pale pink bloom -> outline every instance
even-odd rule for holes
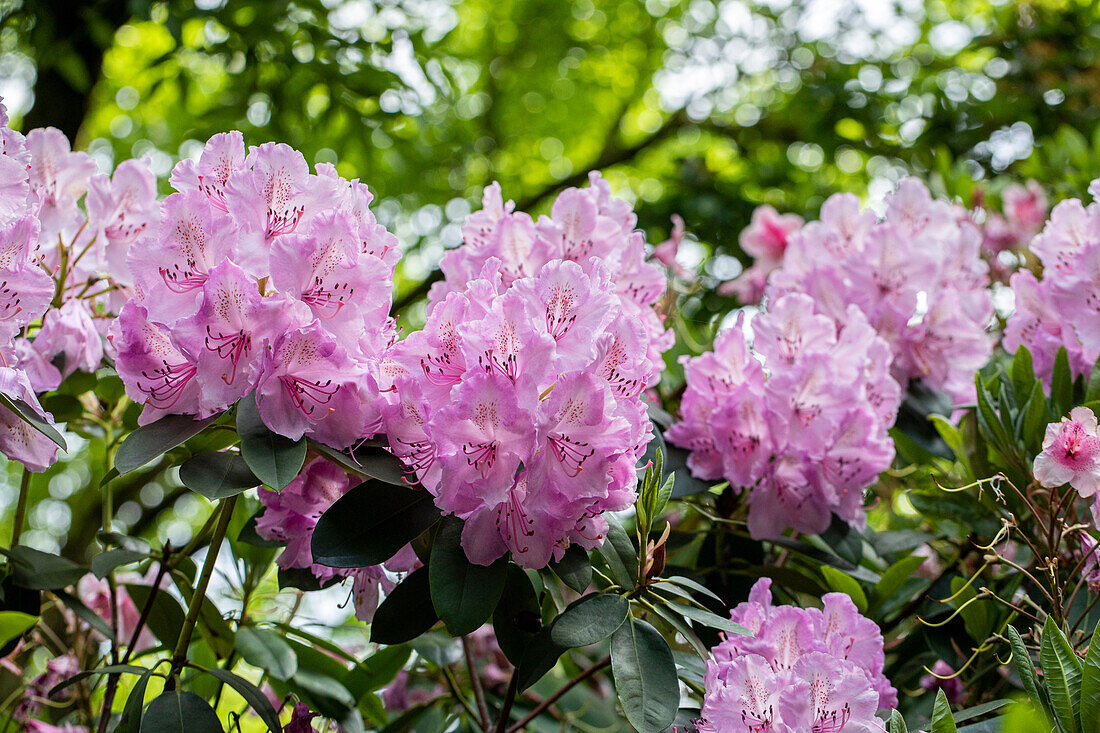
[[[1097,433],[1097,418],[1091,409],[1082,406],[1071,409],[1069,417],[1063,417],[1059,423],[1052,423],[1047,426],[1042,451],[1034,461],[1033,472],[1036,480],[1045,487],[1055,488],[1068,483],[1084,498],[1092,496],[1100,489],[1100,438]]]

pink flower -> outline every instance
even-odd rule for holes
[[[942,689],[949,702],[956,703],[962,700],[965,692],[962,682],[950,665],[943,660],[937,660],[931,669],[932,674],[921,676],[920,683],[921,688],[934,694],[938,690]]]
[[[758,303],[763,294],[769,274],[782,265],[791,236],[803,226],[803,219],[795,214],[779,214],[771,205],[761,205],[753,211],[750,225],[741,232],[739,239],[741,249],[756,261],[737,279],[723,284],[719,289],[719,293],[736,295],[743,304]]]
[[[1083,497],[1093,496],[1100,487],[1100,438],[1097,433],[1097,418],[1088,407],[1076,407],[1058,423],[1052,423],[1047,426],[1042,451],[1034,461],[1033,471],[1036,481],[1048,488],[1055,488],[1068,483]]]
[[[314,718],[319,717],[318,713],[312,712],[306,703],[298,702],[293,709],[291,719],[284,729],[286,733],[314,733],[315,730],[311,722]]]
[[[55,444],[21,418],[6,408],[0,408],[0,451],[6,456],[21,463],[28,469],[35,472],[43,472],[56,461],[58,447]],[[0,367],[0,392],[10,399],[20,400],[45,421],[52,423],[52,418],[44,411],[32,389],[26,374],[21,371],[7,367]]]
[[[103,343],[84,300],[66,300],[60,309],[47,311],[41,329],[36,336],[33,343],[35,349],[47,360],[52,363],[60,356],[62,377],[67,377],[77,370],[92,373],[98,368],[103,357]]]

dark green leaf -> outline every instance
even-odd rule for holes
[[[176,690],[163,693],[152,701],[144,713],[140,729],[141,733],[225,733],[216,713],[202,698],[190,692]]]
[[[611,652],[612,668],[617,695],[628,721],[641,733],[658,733],[668,727],[674,720],[680,701],[679,686],[674,659],[666,640],[650,624],[630,617],[611,638]]]
[[[217,678],[233,688],[248,704],[256,713],[272,733],[282,733],[282,727],[277,713],[271,702],[261,690],[250,682],[229,671],[214,667],[203,670],[208,674]]]
[[[90,565],[92,572],[100,579],[104,578],[111,572],[120,566],[141,561],[148,558],[148,553],[140,552],[123,548],[116,548],[93,556]]]
[[[579,647],[596,643],[612,635],[623,623],[629,614],[630,606],[626,599],[613,593],[590,595],[577,600],[564,610],[555,620],[551,628],[551,638],[557,644],[564,647]]]
[[[1079,716],[1082,728],[1082,733],[1100,733],[1100,623],[1098,623],[1089,645],[1089,650],[1085,658],[1083,665],[1080,693]]]
[[[524,650],[522,658],[516,669],[518,691],[522,692],[540,680],[557,662],[561,655],[566,649],[554,643],[550,636],[550,628],[546,627],[535,636]]]
[[[87,568],[63,557],[21,545],[9,551],[14,570],[13,577],[15,584],[25,588],[40,590],[52,590],[66,587],[74,584],[88,572]]]
[[[0,393],[0,405],[7,408],[23,421],[39,432],[64,451],[68,450],[67,445],[63,437],[51,423],[40,417],[35,410],[20,399],[14,399]]]
[[[888,733],[908,733],[908,731],[904,719],[898,710],[894,709],[891,713]]]
[[[1017,349],[1011,367],[1011,376],[1018,402],[1020,402],[1029,396],[1036,381],[1031,354],[1026,346],[1021,345]]]
[[[504,591],[493,615],[493,627],[499,646],[512,665],[518,665],[527,646],[542,629],[542,621],[540,604],[530,579],[522,568],[510,564]]]
[[[1057,416],[1062,416],[1068,413],[1073,404],[1072,375],[1066,348],[1062,345],[1057,352],[1053,369],[1050,398]]]
[[[965,709],[954,714],[953,718],[956,724],[996,711],[1012,703],[1012,700],[1006,699],[999,699]]]
[[[297,658],[291,646],[279,635],[266,629],[243,625],[236,630],[235,646],[242,659],[253,666],[266,671],[277,679],[286,680],[293,676],[297,669]]]
[[[1048,616],[1044,624],[1040,646],[1040,663],[1055,719],[1065,733],[1079,733],[1080,729],[1076,708],[1080,695],[1082,672],[1082,664],[1063,634],[1054,622],[1052,617]]]
[[[221,452],[199,454],[184,462],[180,468],[180,481],[188,488],[213,501],[236,495],[250,488],[259,486],[261,482],[253,473],[243,458],[237,454]]]
[[[551,561],[550,568],[566,586],[578,593],[583,593],[591,583],[593,571],[587,551],[579,545],[573,544],[567,548],[560,561]]]
[[[114,466],[120,474],[125,474],[142,466],[193,437],[215,421],[217,416],[213,416],[202,420],[196,420],[186,415],[167,415],[154,422],[140,427],[133,431],[119,446],[115,456]]]
[[[837,569],[827,566],[821,566],[821,571],[828,585],[832,590],[847,594],[854,602],[860,613],[867,613],[868,603],[865,592],[858,582],[850,576]]]
[[[141,675],[148,671],[146,668],[134,665],[124,664],[118,664],[101,667],[89,670],[83,670],[61,681],[48,691],[51,697],[72,685],[80,681],[89,677],[107,674],[120,674],[125,673],[130,674]]]
[[[354,568],[380,564],[389,559],[406,544],[437,522],[441,514],[428,491],[368,481],[352,489],[332,505],[318,520],[311,542],[314,562],[332,567]]]
[[[370,640],[380,644],[393,645],[410,641],[428,630],[438,621],[438,616],[432,603],[429,582],[428,567],[421,567],[410,574],[390,592],[376,610],[370,629]]]
[[[461,544],[463,523],[453,516],[444,519],[432,549],[429,567],[432,602],[439,617],[453,635],[460,636],[471,633],[481,626],[491,615],[502,594],[507,577],[508,557],[502,557],[487,567],[470,563]]]
[[[302,439],[295,441],[272,432],[262,421],[255,398],[250,394],[239,401],[237,405],[236,427],[241,443],[241,454],[251,472],[266,485],[279,492],[296,477],[302,468],[307,450],[306,440]]]
[[[903,558],[889,567],[882,575],[881,579],[874,588],[875,608],[881,607],[884,602],[892,597],[924,562],[927,558],[917,555],[912,555]]]
[[[637,551],[626,532],[616,517],[610,514],[605,515],[608,525],[607,536],[604,543],[597,550],[607,565],[613,580],[620,586],[624,588],[633,588],[637,582],[638,570]]]
[[[409,644],[418,655],[440,667],[450,666],[463,658],[463,650],[460,642],[442,631],[430,631],[412,640]]]
[[[1083,402],[1089,402],[1100,401],[1100,358],[1094,364],[1092,368]]]
[[[704,625],[727,633],[742,635],[753,635],[750,630],[730,619],[692,605],[676,603],[671,603],[666,606],[672,613],[678,613],[687,618]]]
[[[50,591],[71,611],[87,624],[101,633],[107,638],[111,638],[112,632],[106,620],[90,609],[76,597],[60,589]],[[129,638],[119,641],[128,642]]]
[[[1042,698],[1039,691],[1039,684],[1031,656],[1018,632],[1013,626],[1009,625],[1006,630],[1012,652],[1013,661],[1022,682],[1025,691],[1031,700],[1038,704],[1042,704]]]
[[[175,597],[160,589],[156,594],[147,622],[147,626],[156,638],[170,648],[174,646],[180,635],[186,614]],[[126,589],[139,610],[144,607],[152,590],[149,586],[133,584],[127,584]]]

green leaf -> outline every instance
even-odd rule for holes
[[[1036,381],[1031,353],[1026,346],[1021,345],[1017,349],[1011,367],[1010,373],[1017,399],[1019,403],[1030,394]]]
[[[68,450],[66,442],[63,437],[51,423],[39,416],[35,410],[22,400],[12,398],[0,393],[0,404],[8,409],[23,421],[39,432],[64,451]]]
[[[174,646],[179,637],[186,615],[178,600],[173,596],[163,590],[157,590],[146,625],[157,639],[170,648]],[[152,590],[150,586],[134,584],[127,584],[126,589],[139,610],[144,607]]]
[[[1038,705],[1042,705],[1042,698],[1039,691],[1039,684],[1031,656],[1018,632],[1013,626],[1009,625],[1006,630],[1012,653],[1014,664],[1020,677],[1026,694]]]
[[[137,428],[120,444],[115,455],[114,467],[121,474],[125,474],[142,466],[198,434],[217,419],[217,415],[201,420],[196,420],[186,415],[166,415],[155,422]]]
[[[168,692],[164,692],[150,703],[143,716],[140,729],[141,733],[225,733],[216,713],[204,700],[194,693],[175,690]]]
[[[1067,414],[1073,404],[1072,375],[1066,348],[1062,345],[1057,352],[1053,369],[1050,398],[1057,416],[1062,416]]]
[[[403,644],[381,648],[351,669],[344,680],[344,684],[357,700],[368,693],[386,686],[393,681],[398,673],[408,661],[412,651],[410,646]]]
[[[1032,392],[1023,410],[1022,435],[1025,444],[1032,453],[1036,452],[1040,449],[1046,426],[1051,420],[1047,399],[1043,391],[1042,382],[1038,381],[1034,384]]]
[[[542,630],[541,608],[531,580],[523,569],[513,564],[509,566],[504,592],[493,614],[493,629],[499,645],[504,654],[513,665],[519,664],[527,647]]]
[[[672,652],[662,635],[646,622],[631,617],[616,631],[611,640],[611,652],[612,668],[617,696],[627,720],[641,733],[658,733],[668,727],[674,720],[680,701],[679,684]]]
[[[949,703],[943,690],[939,688],[935,699],[931,723],[930,733],[957,733],[957,729],[952,714]]]
[[[836,591],[847,594],[853,601],[861,613],[867,613],[868,603],[866,594],[858,582],[850,576],[837,569],[823,565],[820,569],[829,587]]]
[[[125,673],[130,674],[141,675],[148,671],[146,668],[134,665],[126,664],[120,664],[101,667],[89,670],[83,670],[61,681],[48,691],[51,697],[72,685],[80,681],[89,677],[107,674],[120,674]]]
[[[325,566],[344,568],[356,568],[379,564],[389,559],[405,545],[436,523],[442,515],[428,491],[370,481],[353,488],[322,514],[315,527],[311,542],[314,561]]]
[[[632,588],[637,584],[638,568],[637,551],[618,519],[611,514],[605,515],[608,525],[606,541],[597,549],[607,565],[613,580],[620,586],[624,588]]]
[[[9,554],[13,564],[13,579],[16,585],[26,588],[38,590],[52,590],[66,587],[74,584],[88,572],[87,568],[63,557],[21,545],[12,549]]]
[[[656,499],[653,512],[654,519],[657,519],[664,510],[672,494],[675,483],[675,474],[669,474],[667,478],[661,486],[656,495]]]
[[[8,642],[21,636],[36,624],[39,618],[38,616],[11,610],[0,611],[0,647],[8,643]]]
[[[917,555],[913,555],[902,558],[884,571],[879,582],[874,586],[875,608],[879,607],[894,595],[923,563],[927,558]]]
[[[297,658],[291,646],[279,635],[269,630],[251,626],[241,626],[236,630],[235,647],[242,659],[253,666],[266,671],[277,679],[286,680],[293,676],[297,669]]]
[[[461,544],[463,522],[452,516],[444,519],[432,549],[429,565],[429,575],[432,603],[439,617],[454,636],[461,636],[475,631],[490,617],[500,599],[507,577],[508,561],[505,555],[488,566],[476,565],[470,562]]]
[[[1080,729],[1075,708],[1079,699],[1082,674],[1082,664],[1063,634],[1049,615],[1044,624],[1040,646],[1040,664],[1044,674],[1044,680],[1056,721],[1065,733],[1079,733]]]
[[[431,599],[428,567],[421,567],[410,574],[390,592],[376,610],[370,629],[370,640],[376,643],[390,645],[399,644],[412,640],[428,630],[439,620]]]
[[[1100,358],[1093,365],[1089,378],[1085,395],[1083,402],[1089,402],[1100,401]]]
[[[747,628],[735,622],[730,619],[692,605],[677,603],[671,603],[665,606],[673,612],[678,613],[691,620],[712,628],[728,633],[751,636],[752,632]]]
[[[111,572],[121,566],[141,561],[149,558],[149,554],[123,548],[116,548],[97,554],[91,559],[90,566],[92,571],[98,578],[103,579]]]
[[[557,644],[564,647],[579,647],[596,643],[610,636],[621,627],[629,614],[630,604],[624,597],[611,593],[605,593],[586,596],[572,603],[555,619],[551,628],[551,639]]]
[[[904,719],[901,714],[897,709],[892,709],[890,719],[888,733],[908,733],[908,731]]]
[[[538,682],[547,672],[555,666],[561,655],[567,649],[554,643],[550,636],[550,626],[541,630],[528,644],[523,651],[522,659],[516,667],[517,683],[517,689],[521,692]]]
[[[587,551],[579,545],[571,544],[566,550],[560,561],[551,561],[549,567],[565,585],[578,593],[583,593],[591,584],[593,571]]]
[[[1089,645],[1089,651],[1084,659],[1080,692],[1079,716],[1082,727],[1082,733],[1100,733],[1100,623],[1098,623]]]
[[[221,452],[199,454],[184,462],[180,468],[180,481],[188,488],[213,501],[233,496],[251,488],[259,486],[261,482],[253,473],[246,462],[239,454]]]
[[[252,683],[229,671],[213,667],[202,670],[232,687],[248,704],[256,713],[272,733],[282,733],[283,729],[278,714],[271,702],[263,692]]]
[[[147,669],[135,684],[128,697],[117,726],[113,733],[139,733],[143,715],[145,694],[148,683],[154,669]]]
[[[279,492],[296,477],[302,468],[307,450],[306,440],[302,439],[295,441],[273,432],[263,423],[255,397],[251,394],[237,402],[236,428],[240,439],[241,454],[251,472],[266,485]]]
[[[403,462],[382,446],[372,445],[359,448],[352,453],[338,451],[328,446],[310,441],[310,447],[351,472],[362,477],[400,486],[409,486],[409,471]]]

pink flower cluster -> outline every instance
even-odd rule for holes
[[[326,510],[357,483],[344,470],[322,458],[316,458],[305,466],[298,476],[280,492],[259,488],[259,497],[266,510],[257,521],[256,531],[262,538],[283,543],[285,548],[276,561],[279,567],[286,569],[302,568],[310,570],[319,581],[326,583],[335,579],[352,579],[352,594],[357,618],[369,624],[379,603],[381,592],[389,593],[402,576],[421,566],[411,546],[407,546],[385,564],[349,570],[339,570],[313,562],[311,540],[317,521]]]
[[[77,674],[81,671],[80,663],[70,652],[53,658],[46,662],[46,668],[44,672],[32,680],[22,691],[22,699],[15,706],[12,713],[12,719],[18,722],[29,725],[31,718],[39,715],[44,705],[52,703],[49,693],[53,687]]]
[[[0,103],[0,353],[2,391],[7,397],[23,401],[44,419],[50,419],[41,408],[35,394],[54,389],[75,370],[94,371],[103,360],[102,327],[110,308],[122,297],[108,273],[109,262],[123,257],[130,242],[144,230],[155,214],[155,179],[142,162],[128,161],[120,165],[112,177],[96,174],[96,166],[88,154],[71,151],[65,136],[53,128],[33,129],[26,137],[7,127],[7,115]],[[5,409],[1,416],[0,450],[35,471],[45,470],[56,458],[56,447]]]
[[[785,253],[793,235],[799,231],[804,223],[802,218],[794,214],[780,214],[770,205],[761,205],[753,211],[750,224],[739,236],[739,243],[742,250],[754,258],[753,264],[734,280],[722,284],[718,289],[720,294],[736,296],[741,303],[746,305],[759,303],[764,294],[768,278],[772,272],[782,266]]]
[[[396,335],[389,313],[394,265],[399,256],[395,239],[368,210],[372,197],[364,183],[342,179],[331,165],[319,164],[312,175],[302,154],[284,144],[269,143],[246,150],[241,132],[229,132],[210,138],[198,162],[186,160],[176,166],[170,179],[177,191],[162,202],[159,225],[132,248],[128,259],[136,296],[123,308],[109,335],[117,354],[116,365],[131,398],[145,406],[141,419],[147,423],[168,412],[208,417],[254,391],[263,421],[274,431],[295,440],[305,435],[341,448],[380,429],[375,371],[380,357]]]
[[[769,309],[752,319],[753,342],[750,350],[741,314],[735,327],[718,335],[714,351],[697,357],[683,357],[687,387],[681,402],[681,419],[665,433],[668,440],[692,451],[687,463],[695,476],[705,480],[727,479],[736,492],[748,490],[748,526],[753,538],[775,538],[787,529],[817,534],[829,526],[832,514],[855,526],[864,525],[863,492],[890,463],[895,453],[889,434],[902,394],[889,372],[890,350],[856,305],[850,305],[843,320],[816,313],[812,297],[791,293],[771,302]]]
[[[1031,352],[1036,373],[1050,378],[1058,348],[1065,346],[1073,373],[1087,375],[1100,354],[1100,204],[1095,201],[1087,206],[1077,199],[1068,199],[1055,206],[1045,227],[1031,242],[1030,249],[1039,259],[1043,267],[1041,280],[1028,270],[1021,270],[1011,277],[1011,286],[1015,296],[1015,311],[1006,325],[1003,344],[1010,353],[1023,344]],[[1100,194],[1100,180],[1091,183],[1090,192],[1095,200]]]
[[[628,205],[610,198],[605,182],[594,174],[590,189],[564,191],[554,204],[552,217],[535,224],[501,203],[497,186],[486,191],[486,209],[471,216],[465,225],[466,244],[443,258],[447,281],[432,290],[426,327],[394,346],[385,369],[394,387],[383,417],[391,448],[435,497],[437,506],[466,520],[462,543],[471,561],[486,565],[508,552],[524,567],[541,568],[575,542],[588,549],[602,544],[607,527],[601,513],[628,508],[636,498],[636,463],[652,435],[640,392],[658,379],[662,353],[669,339],[651,305],[664,286],[659,269],[646,263],[642,236],[627,231],[635,221]]]
[[[886,723],[876,716],[877,711],[897,705],[897,694],[884,675],[884,639],[876,624],[861,615],[847,594],[826,593],[821,610],[772,605],[770,579],[762,578],[753,586],[748,601],[734,609],[730,617],[753,632],[753,636],[730,636],[712,650],[712,659],[707,662],[702,719],[696,724],[700,733],[803,733],[807,731],[845,731],[849,733],[882,733]]]
[[[823,204],[819,221],[809,223],[792,235],[781,266],[768,281],[766,296],[772,300],[788,293],[807,293],[813,297],[817,311],[843,323],[850,305],[856,304],[880,336],[889,344],[892,355],[891,372],[901,386],[917,379],[961,403],[973,397],[973,373],[989,360],[993,344],[989,331],[993,311],[992,296],[988,286],[988,266],[980,257],[981,233],[962,208],[932,199],[925,185],[914,179],[904,179],[886,202],[885,215],[880,219],[869,211],[861,211],[858,198],[850,194],[835,194]]]
[[[1084,498],[1094,497],[1100,489],[1100,438],[1096,414],[1087,407],[1080,406],[1072,409],[1069,416],[1047,426],[1041,451],[1034,461],[1033,472],[1035,478],[1043,487],[1056,488],[1068,483]]]

